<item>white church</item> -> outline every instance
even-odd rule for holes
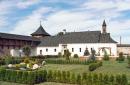
[[[112,39],[109,32],[108,34],[107,31],[107,26],[105,20],[104,21],[102,25],[102,30],[100,31],[91,31],[75,32],[65,32],[64,34],[60,35],[52,36],[45,31],[41,25],[40,26],[36,31],[37,32],[32,33],[31,35],[34,37],[39,38],[41,42],[39,43],[41,44],[37,45],[36,50],[36,55],[58,55],[58,53],[62,53],[63,54],[65,50],[69,50],[70,53],[71,51],[71,55],[72,57],[75,53],[76,54],[80,57],[83,57],[84,55],[85,50],[88,49],[88,50],[91,54],[91,49],[94,49],[96,53],[96,55],[101,57],[102,56],[104,55],[104,49],[107,53],[108,54],[113,57],[117,57],[117,42]]]

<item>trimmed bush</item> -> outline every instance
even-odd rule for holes
[[[75,58],[79,58],[80,57],[76,54],[75,53],[73,57]]]
[[[97,69],[98,67],[102,66],[102,62],[98,62],[96,63],[91,63],[89,66],[89,71],[93,71]]]
[[[75,64],[88,65],[88,64],[97,62],[98,61],[85,60],[80,61],[82,60],[70,60],[56,59],[46,59],[45,61],[50,64]]]
[[[125,60],[125,57],[123,56],[123,52],[120,52],[119,54],[119,58],[118,56],[117,61],[121,62]]]

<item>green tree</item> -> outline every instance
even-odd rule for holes
[[[25,56],[30,56],[31,52],[31,47],[26,45],[27,46],[24,46],[22,50],[23,50]]]

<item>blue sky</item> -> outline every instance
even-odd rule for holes
[[[130,43],[130,0],[0,0],[0,32],[3,32],[16,34],[29,35],[33,32],[39,27],[40,21],[42,21],[42,24],[45,30],[49,33],[53,35],[57,34],[59,32],[64,30],[62,29],[65,29],[69,32],[78,31],[97,30],[101,30],[101,26],[104,19],[106,20],[107,26],[107,32],[110,32],[112,37],[113,37],[118,43],[121,35],[122,39],[122,43]]]

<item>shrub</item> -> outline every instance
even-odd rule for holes
[[[26,57],[24,60],[24,63],[28,64],[30,60],[28,60],[30,59]]]
[[[96,63],[93,63],[89,65],[89,71],[94,71],[97,67]]]
[[[102,66],[102,62],[97,62],[95,63],[91,63],[89,66],[89,71],[93,71],[97,69],[98,67]]]
[[[75,58],[79,58],[80,57],[76,54],[75,53],[73,57]]]
[[[67,59],[65,60],[70,60],[71,52],[70,54],[69,50],[65,50],[64,53],[64,57]]]
[[[58,55],[58,57],[61,57],[59,58],[63,57],[61,52],[59,52]]]
[[[129,68],[130,66],[130,56],[127,56],[128,66]]]
[[[120,56],[116,59],[120,62],[125,60],[125,58],[123,55],[123,52],[121,52],[120,51],[119,55]]]
[[[22,50],[23,50],[25,56],[30,56],[31,52],[31,47],[29,46],[24,46]]]

